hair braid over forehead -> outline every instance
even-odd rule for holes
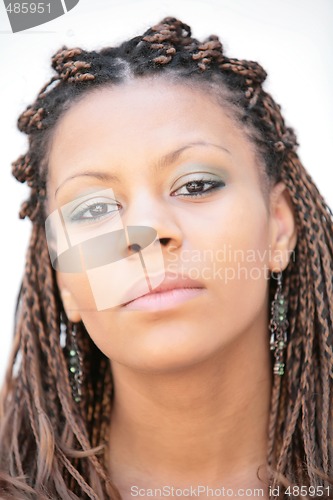
[[[272,473],[271,482],[275,484],[295,483],[306,486],[324,486],[332,482],[333,470],[332,386],[333,382],[333,232],[332,213],[298,158],[296,137],[292,129],[286,125],[279,106],[263,88],[266,73],[259,63],[227,57],[218,36],[212,35],[202,42],[192,37],[190,27],[175,18],[167,17],[144,33],[116,47],[106,47],[99,52],[63,47],[52,57],[52,67],[55,73],[41,90],[36,99],[19,117],[18,128],[29,136],[29,150],[13,163],[13,176],[30,187],[30,197],[21,207],[20,218],[28,217],[34,222],[18,306],[14,346],[2,395],[0,469],[8,472],[0,475],[0,490],[10,498],[61,498],[67,500],[78,498],[121,498],[116,488],[109,480],[101,454],[107,438],[112,397],[112,376],[108,360],[91,341],[82,323],[78,324],[77,340],[84,359],[83,398],[78,409],[72,400],[68,376],[68,342],[61,343],[61,320],[70,331],[71,325],[65,315],[47,249],[44,225],[46,215],[48,150],[54,129],[63,113],[75,102],[98,87],[118,85],[136,78],[163,78],[173,83],[190,83],[209,90],[228,109],[256,147],[270,185],[280,181],[285,183],[294,209],[298,238],[295,254],[284,273],[284,291],[288,296],[289,339],[286,357],[286,372],[283,378],[275,377],[272,389],[267,458]],[[269,289],[273,297],[275,286],[272,282]]]

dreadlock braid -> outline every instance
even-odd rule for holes
[[[80,82],[85,81],[94,80],[95,76],[87,71],[81,71],[91,69],[91,63],[78,59],[79,56],[82,56],[83,51],[80,49],[68,49],[64,47],[54,55],[52,59],[52,67],[59,73],[59,78],[65,81],[67,80],[70,82]]]
[[[217,63],[221,63],[223,61],[222,46],[217,36],[212,35],[202,44],[198,44],[198,52],[192,55],[193,60],[198,62],[198,67],[203,71],[205,71],[214,59]]]
[[[74,406],[68,374],[69,344],[61,344],[61,323],[69,333],[72,326],[65,315],[47,249],[44,225],[46,215],[45,202],[47,195],[47,153],[55,126],[64,112],[74,103],[97,87],[118,85],[131,79],[155,76],[179,83],[190,82],[211,91],[225,107],[232,111],[235,120],[255,145],[258,155],[265,165],[265,174],[271,185],[281,180],[286,185],[294,210],[298,239],[294,255],[284,273],[284,292],[288,297],[289,338],[286,355],[286,371],[283,378],[275,377],[272,388],[267,455],[271,484],[293,484],[318,486],[332,484],[333,470],[332,392],[333,366],[333,228],[332,213],[297,156],[297,139],[292,129],[286,125],[279,106],[263,88],[266,72],[258,63],[227,57],[217,36],[213,35],[201,42],[192,37],[191,28],[174,17],[167,17],[144,33],[116,47],[106,47],[99,52],[63,47],[51,58],[55,75],[43,86],[34,103],[23,112],[18,121],[18,128],[29,136],[29,151],[13,163],[13,174],[19,182],[26,182],[30,188],[30,197],[21,206],[20,217],[28,217],[34,222],[17,310],[14,343],[1,400],[0,463],[0,490],[9,498],[60,498],[64,500],[94,498],[120,498],[119,492],[110,481],[100,454],[107,441],[113,386],[109,361],[94,345],[81,322],[77,326],[77,342],[83,358],[83,390],[81,403]],[[275,284],[270,282],[270,296],[274,296]]]

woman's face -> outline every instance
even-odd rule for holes
[[[56,272],[67,315],[74,321],[82,319],[90,336],[103,353],[112,360],[134,368],[148,370],[170,370],[192,365],[212,356],[253,332],[262,332],[263,323],[267,323],[268,269],[280,259],[284,268],[288,263],[275,253],[287,246],[285,234],[292,231],[290,213],[285,217],[287,203],[274,205],[279,196],[264,197],[258,161],[251,143],[218,103],[202,90],[166,82],[161,79],[142,79],[116,87],[97,90],[76,103],[63,115],[56,128],[49,157],[48,206],[50,213],[62,207],[72,207],[72,230],[94,235],[106,228],[114,227],[141,226],[156,229],[161,245],[155,242],[155,250],[160,249],[165,274],[175,280],[175,276],[196,280],[192,285],[201,288],[187,295],[176,292],[176,299],[145,303],[132,302],[127,308],[120,304],[97,311],[95,292],[89,280],[89,273]],[[112,278],[107,272],[103,292],[106,299]]]

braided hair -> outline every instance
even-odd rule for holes
[[[227,58],[218,37],[213,35],[201,42],[192,37],[190,27],[175,18],[167,17],[144,33],[116,47],[89,52],[78,48],[62,48],[51,58],[55,75],[41,90],[35,101],[19,117],[18,128],[29,136],[28,152],[13,163],[13,174],[19,182],[27,182],[31,194],[21,207],[20,218],[29,217],[33,224],[25,271],[17,307],[14,343],[1,397],[0,464],[0,490],[2,498],[77,499],[120,499],[120,494],[109,479],[102,454],[107,437],[112,399],[112,375],[108,359],[92,342],[82,323],[78,324],[76,335],[83,361],[83,377],[82,398],[79,404],[73,402],[68,374],[69,350],[68,341],[61,342],[62,323],[69,331],[73,326],[65,315],[48,253],[44,226],[45,212],[48,149],[57,120],[75,101],[100,87],[118,85],[127,80],[149,76],[177,81],[208,88],[227,108],[255,145],[257,153],[263,161],[269,185],[284,181],[294,208],[298,237],[295,256],[284,272],[284,290],[289,299],[289,341],[286,354],[286,369],[283,377],[275,376],[272,386],[267,456],[271,484],[325,486],[332,483],[333,473],[332,391],[333,387],[333,215],[298,158],[296,137],[292,129],[286,126],[279,106],[262,87],[267,74],[257,62]],[[274,283],[270,282],[270,294],[274,295]]]

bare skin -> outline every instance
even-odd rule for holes
[[[179,488],[187,488],[191,486],[206,485],[212,488],[232,488],[235,492],[239,488],[260,488],[266,490],[265,485],[256,478],[257,468],[265,463],[267,418],[269,408],[270,376],[265,369],[264,354],[261,360],[248,355],[247,370],[241,370],[240,360],[231,354],[224,368],[220,366],[222,356],[219,352],[216,357],[185,372],[174,373],[168,377],[147,375],[133,376],[122,366],[115,366],[116,396],[112,419],[110,442],[110,467],[116,483],[125,498],[130,498],[131,486],[136,485],[142,488],[160,488],[164,485],[173,485]],[[264,469],[260,477],[265,478]]]
[[[200,295],[165,311],[147,311],[127,310],[121,306],[97,312],[86,276],[58,273],[57,278],[67,315],[73,321],[83,321],[90,336],[111,361],[115,392],[111,418],[109,447],[105,453],[111,477],[125,499],[131,498],[131,487],[160,488],[165,485],[183,488],[205,485],[214,488],[232,488],[236,499],[238,488],[262,488],[267,499],[267,487],[257,477],[257,469],[266,462],[270,394],[272,381],[268,331],[269,313],[267,276],[271,270],[285,269],[296,242],[295,224],[291,206],[283,184],[274,185],[268,197],[264,195],[258,160],[253,146],[239,127],[208,94],[157,79],[136,81],[117,87],[100,90],[72,106],[61,119],[54,136],[49,156],[49,211],[69,202],[89,189],[112,188],[121,207],[119,212],[125,225],[145,224],[155,228],[167,244],[162,248],[166,267],[176,263],[177,269],[196,270],[205,292]],[[223,180],[224,185],[200,198],[184,196],[184,186],[198,174]],[[223,263],[217,256],[218,252],[227,242],[233,250],[252,251],[258,256],[250,261],[232,253]],[[202,251],[207,248],[213,250],[214,261],[184,261],[182,251]],[[214,276],[213,269],[238,270],[242,266],[242,274],[227,281]],[[153,165],[166,155],[185,146],[182,154],[172,156],[162,170],[153,171]],[[119,181],[99,175],[81,175],[88,171],[118,175]],[[263,468],[259,475],[265,479]]]

